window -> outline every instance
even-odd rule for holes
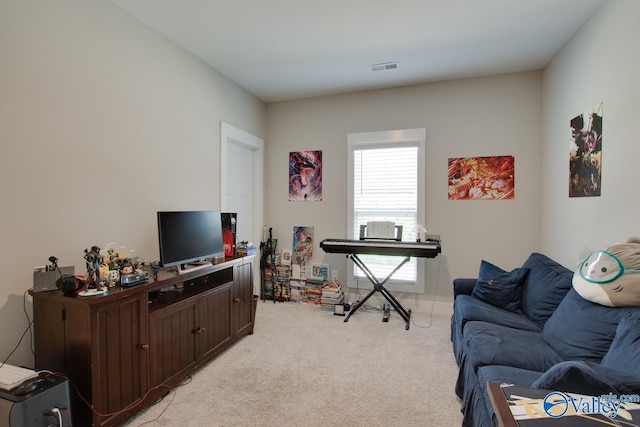
[[[411,129],[409,130],[348,134],[349,194],[348,230],[349,238],[358,239],[360,226],[370,221],[391,221],[403,226],[403,240],[411,240],[415,239],[418,224],[424,224],[424,158],[426,129]],[[413,258],[396,272],[386,285],[390,290],[419,293],[424,293],[424,261],[420,258]],[[402,257],[372,256],[358,255],[378,279],[383,279],[402,261]],[[348,286],[372,287],[362,272],[354,266],[348,277]]]

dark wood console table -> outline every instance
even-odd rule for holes
[[[166,393],[169,387],[177,385],[186,377],[243,336],[253,333],[254,315],[252,264],[253,257],[226,258],[225,262],[179,276],[173,271],[160,271],[157,280],[128,288],[114,287],[103,295],[84,298],[64,296],[60,291],[33,293],[35,356],[35,367],[61,373],[68,377],[78,392],[71,386],[73,424],[79,426],[117,426]],[[93,411],[79,398],[78,393],[93,407]],[[140,402],[144,395],[150,391],[147,400]]]

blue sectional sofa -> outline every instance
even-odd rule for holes
[[[494,426],[493,410],[486,392],[486,382],[507,383],[530,387],[596,395],[611,393],[631,394],[640,392],[640,307],[609,307],[591,302],[581,297],[572,287],[573,272],[541,253],[532,253],[520,268],[507,272],[485,261],[481,265],[477,279],[454,279],[454,311],[451,322],[451,338],[459,373],[455,388],[456,393],[461,400],[464,426]]]

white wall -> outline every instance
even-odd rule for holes
[[[427,131],[426,203],[428,232],[442,235],[443,257],[428,261],[426,291],[424,295],[402,295],[401,299],[431,300],[437,283],[438,300],[451,301],[451,277],[476,276],[481,259],[486,259],[508,269],[521,266],[528,255],[540,248],[540,142],[542,138],[541,72],[529,72],[374,91],[370,91],[271,104],[267,106],[267,136],[270,146],[266,153],[265,220],[272,227],[280,249],[291,246],[293,227],[297,225],[315,226],[315,244],[313,261],[330,263],[332,268],[340,271],[340,282],[346,283],[347,259],[341,255],[327,255],[317,246],[323,238],[346,238],[347,156],[347,133],[424,127]],[[514,155],[516,164],[516,200],[500,201],[448,201],[447,196],[447,158],[492,155]],[[323,202],[288,202],[288,153],[294,150],[323,150]]]
[[[637,24],[640,13],[640,2],[633,0],[608,0],[579,31],[544,71],[543,87],[544,137],[542,185],[544,189],[542,200],[542,247],[545,252],[570,268],[591,251],[624,241],[631,235],[640,235],[638,184],[638,165],[640,157],[640,144],[637,125],[640,114],[640,54],[638,48],[640,28]],[[603,128],[602,189],[600,197],[568,198],[569,120],[603,102]]]
[[[28,323],[23,312],[23,295],[32,285],[33,266],[44,265],[51,254],[59,257],[62,265],[75,265],[77,273],[84,273],[83,249],[116,241],[149,261],[158,259],[156,211],[175,209],[219,209],[219,124],[220,120],[263,138],[266,130],[264,104],[159,34],[144,25],[107,0],[1,0],[0,9],[0,195],[3,204],[0,213],[0,272],[0,360],[4,359],[17,344]],[[8,363],[32,365],[28,335]],[[30,300],[26,312],[31,313]]]

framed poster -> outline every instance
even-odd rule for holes
[[[306,151],[290,152],[289,157],[289,201],[322,201],[322,150],[317,151]]]
[[[448,163],[448,200],[482,200],[515,199],[515,167],[514,156],[501,156],[458,158],[449,158]]]
[[[592,197],[601,195],[602,155],[602,135],[603,103],[589,111],[579,115],[570,120],[570,141],[569,164],[569,197]]]
[[[292,256],[292,264],[305,264],[307,259],[311,257],[313,253],[314,227],[302,226],[294,226]]]

